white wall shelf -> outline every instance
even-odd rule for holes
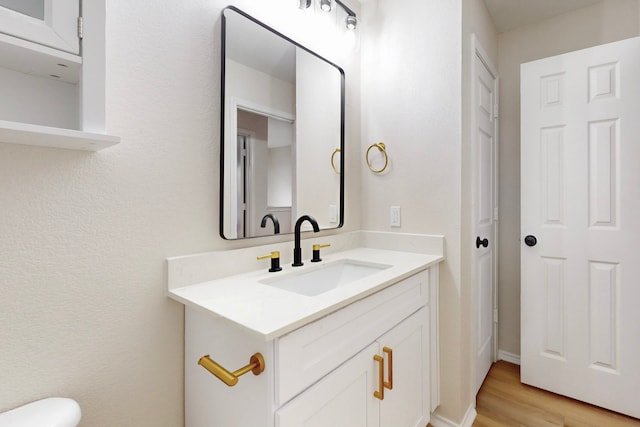
[[[91,151],[98,151],[117,144],[120,142],[120,137],[104,134],[95,133],[30,124],[0,120],[0,142],[25,145],[29,145],[53,148],[58,148]]]
[[[82,64],[82,58],[79,56],[6,35],[0,33],[0,66],[27,74],[40,76],[45,78],[49,78],[75,84],[79,83]]]

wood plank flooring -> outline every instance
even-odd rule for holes
[[[632,418],[562,396],[525,385],[520,383],[520,366],[500,361],[493,365],[478,394],[476,410],[478,414],[473,426],[478,427],[548,427],[555,426],[578,427],[640,427],[640,420]]]

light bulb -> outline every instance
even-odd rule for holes
[[[346,19],[346,25],[347,29],[351,30],[355,30],[355,29],[357,25],[357,20],[356,16],[350,15],[348,15]]]

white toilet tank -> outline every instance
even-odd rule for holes
[[[81,411],[77,402],[68,398],[52,397],[30,403],[0,414],[0,427],[76,427],[80,421],[81,417]]]

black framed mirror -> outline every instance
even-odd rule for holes
[[[233,6],[229,6],[222,11],[221,149],[220,234],[224,239],[238,239],[293,232],[293,224],[300,215],[312,215],[322,230],[341,227],[344,221],[344,135],[345,77],[341,68]]]

